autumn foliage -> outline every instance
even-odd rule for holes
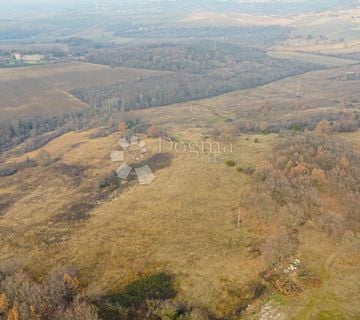
[[[162,136],[162,134],[160,130],[154,126],[152,126],[147,129],[147,135],[152,138],[158,138]]]
[[[52,273],[39,283],[35,281],[27,274],[21,270],[14,271],[2,266],[0,273],[0,319],[5,320],[99,320],[95,307],[87,301],[81,292],[80,288],[80,284],[74,273],[68,270],[59,270]]]
[[[271,158],[258,166],[254,175],[256,182],[256,192],[249,201],[250,205],[256,203],[256,210],[263,217],[282,220],[284,233],[277,238],[269,239],[263,248],[263,256],[268,257],[269,263],[276,263],[285,259],[294,252],[298,240],[296,235],[300,228],[311,220],[319,229],[334,233],[340,234],[348,230],[357,233],[360,229],[360,218],[358,214],[358,201],[360,197],[360,157],[352,145],[336,135],[332,135],[327,121],[322,121],[318,126],[315,132],[306,132],[302,133],[288,132],[282,134]],[[341,213],[346,219],[338,219],[339,215],[328,210],[327,205],[324,201],[327,197],[337,200],[345,211]],[[273,252],[271,248],[280,248]]]

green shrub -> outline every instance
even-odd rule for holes
[[[234,167],[236,164],[237,163],[233,160],[227,160],[226,159],[225,164],[230,167]]]

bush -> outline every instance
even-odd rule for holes
[[[0,177],[4,177],[11,176],[17,173],[17,169],[13,167],[8,167],[10,168],[0,168]]]
[[[109,187],[111,190],[115,190],[119,188],[121,186],[121,182],[119,178],[116,174],[117,173],[113,172],[102,178],[99,184],[100,188],[105,188]]]
[[[9,269],[5,267],[1,267],[0,296],[0,309],[1,319],[28,319],[61,320],[98,320],[96,308],[87,301],[80,291],[79,282],[71,270],[59,270],[55,271],[49,275],[40,283],[36,282],[27,274],[19,269],[15,270]]]
[[[154,138],[158,138],[162,136],[162,134],[160,130],[153,126],[152,126],[148,128],[146,132],[149,137]]]
[[[236,164],[237,163],[233,160],[227,160],[226,159],[225,164],[230,167],[234,167]]]

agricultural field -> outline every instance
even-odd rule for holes
[[[134,69],[124,68],[111,68],[108,66],[74,62],[76,63],[55,64],[51,65],[17,68],[10,68],[0,69],[0,95],[2,99],[0,105],[0,119],[21,119],[29,117],[58,115],[68,112],[81,110],[88,107],[87,105],[70,94],[69,91],[78,88],[83,88],[101,85],[108,85],[125,81],[129,81],[156,75],[161,72]]]
[[[292,52],[325,55],[334,56],[343,58],[359,60],[360,46],[358,36],[360,28],[360,11],[356,9],[335,12],[331,11],[321,12],[311,15],[298,16],[286,26],[292,28],[291,36],[284,43],[275,45],[271,50],[276,51],[280,51],[279,53],[284,55]],[[314,61],[318,61],[315,55]],[[338,61],[340,65],[342,61]],[[328,60],[325,57],[325,62]]]
[[[327,11],[314,14],[310,14],[298,17],[296,21],[291,24],[294,29],[294,34],[305,37],[311,35],[315,38],[323,37],[334,41],[341,39],[344,41],[351,41],[358,40],[358,33],[360,25],[360,12],[359,8],[353,8],[355,9],[347,10]]]

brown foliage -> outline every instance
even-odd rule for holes
[[[6,320],[20,320],[24,319],[35,320],[96,320],[98,319],[95,307],[87,302],[85,298],[81,294],[79,287],[79,282],[70,270],[59,270],[52,273],[40,283],[35,282],[30,276],[23,272],[17,271],[6,270],[2,273],[4,276],[0,282],[0,314],[4,315]]]
[[[261,251],[266,262],[270,265],[277,265],[285,258],[295,253],[297,244],[296,235],[299,229],[309,221],[315,222],[316,227],[331,234],[339,235],[348,228],[354,231],[360,230],[360,217],[358,213],[360,194],[360,158],[354,147],[335,135],[329,135],[328,122],[321,122],[318,127],[316,134],[310,132],[300,133],[284,133],[280,141],[274,150],[274,155],[269,161],[261,163],[257,168],[254,176],[257,181],[256,197],[254,201],[259,204],[254,207],[262,217],[270,217],[276,214],[282,222],[284,231],[264,244]],[[329,194],[344,206],[344,211],[338,214],[326,213],[322,211],[326,204],[322,202],[328,198]]]
[[[324,185],[326,182],[326,176],[325,172],[322,169],[314,168],[311,174],[311,179],[319,185]]]
[[[118,129],[119,131],[124,132],[127,128],[126,122],[122,121],[119,123]]]
[[[161,131],[157,128],[153,126],[152,126],[148,128],[146,132],[148,136],[153,138],[157,138],[161,137]]]
[[[1,293],[0,296],[0,314],[4,314],[6,311],[8,307],[8,300],[5,294],[3,293]]]
[[[287,296],[294,297],[298,296],[299,295],[303,292],[302,288],[299,286],[293,281],[289,279],[285,278],[286,279],[278,279],[274,282],[274,286],[278,291]]]
[[[20,320],[19,313],[17,305],[14,305],[10,310],[8,313],[7,318],[7,320]]]
[[[316,127],[315,131],[318,136],[320,137],[329,136],[331,134],[330,123],[326,120],[321,120]]]

